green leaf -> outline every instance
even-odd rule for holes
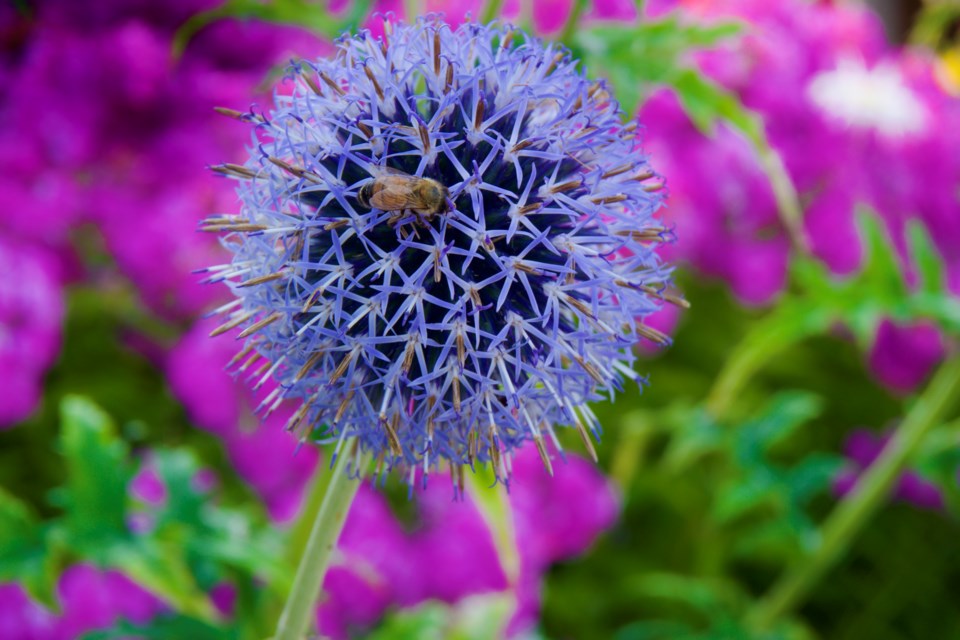
[[[834,454],[810,453],[788,472],[787,480],[793,499],[800,503],[805,503],[815,496],[828,490],[833,480],[841,470],[844,464],[843,458]]]
[[[273,23],[302,27],[328,39],[337,38],[345,32],[354,32],[368,14],[372,4],[371,0],[355,0],[349,3],[347,12],[341,16],[329,14],[324,3],[318,3],[307,0],[272,0],[268,3],[257,0],[226,0],[222,5],[209,10],[195,14],[178,30],[173,39],[173,54],[178,58],[182,55],[190,41],[201,29],[218,20],[229,18],[248,20],[255,19]]]
[[[695,577],[672,573],[660,572],[652,572],[639,576],[631,581],[633,588],[640,594],[684,604],[694,610],[709,614],[720,610],[738,607],[746,598],[740,586],[728,580],[715,578]]]
[[[687,411],[685,416],[679,417],[679,422],[663,458],[663,463],[665,467],[674,472],[679,472],[697,463],[708,455],[721,452],[726,444],[727,440],[727,435],[721,427],[704,411]]]
[[[906,235],[912,261],[917,270],[918,280],[917,292],[936,295],[944,291],[947,285],[944,260],[937,249],[926,227],[919,221],[914,219],[909,221],[906,227]]]
[[[666,79],[674,89],[688,115],[697,127],[705,134],[712,136],[719,121],[726,121],[744,134],[755,145],[763,141],[763,132],[759,117],[745,108],[737,96],[708,79],[698,71],[689,69],[680,69]]]
[[[644,94],[653,84],[666,84],[687,66],[683,56],[693,49],[713,46],[738,34],[742,28],[739,23],[724,23],[712,25],[682,24],[677,15],[669,15],[657,20],[645,20],[635,25],[601,24],[578,30],[570,44],[573,50],[594,73],[601,71],[612,82],[625,113],[631,114],[635,112]]]
[[[755,473],[747,480],[738,480],[720,489],[714,503],[713,509],[711,514],[714,520],[720,524],[726,524],[741,517],[745,514],[766,503],[774,501],[777,487],[772,477],[763,478]]]
[[[387,617],[375,630],[364,637],[368,640],[385,640],[397,638],[407,638],[421,640],[496,640],[503,637],[504,630],[515,605],[513,598],[501,593],[470,596],[460,600],[453,606],[435,602],[428,602],[413,608],[403,609]]]
[[[57,580],[57,569],[60,565],[61,555],[56,547],[48,548],[46,544],[46,531],[26,504],[0,488],[0,581],[16,581],[21,583],[34,598],[51,608],[56,608],[55,588]]]
[[[61,444],[68,476],[66,486],[57,496],[66,513],[64,525],[70,546],[91,558],[101,557],[108,547],[107,541],[126,540],[129,536],[126,523],[127,509],[127,487],[134,473],[127,460],[127,446],[118,436],[114,426],[106,414],[89,400],[76,396],[67,396],[61,404],[62,431]]]
[[[157,527],[160,528],[169,523],[198,528],[205,527],[203,508],[209,497],[197,489],[196,482],[197,474],[201,471],[201,467],[194,454],[184,449],[176,450],[157,450],[152,454],[151,463],[166,490],[165,500],[159,509],[151,509],[157,520]]]
[[[822,409],[822,400],[812,393],[797,391],[785,391],[777,394],[768,402],[759,417],[741,426],[738,431],[739,450],[745,458],[756,460],[759,456],[793,433],[797,428],[817,416]]]
[[[136,624],[126,620],[122,620],[115,624],[112,629],[89,632],[81,636],[78,640],[119,640],[123,638],[135,637],[145,640],[168,640],[172,639],[193,640],[236,640],[239,636],[239,631],[235,628],[224,629],[194,618],[178,615],[166,615],[155,617],[145,624]]]
[[[700,636],[686,624],[677,621],[667,620],[650,620],[633,622],[619,629],[614,635],[613,640],[690,640]]]
[[[199,588],[184,555],[184,546],[176,541],[164,541],[157,538],[139,537],[127,544],[110,546],[106,565],[118,568],[135,581],[167,602],[178,612],[209,622],[216,620],[218,615],[207,595]]]
[[[881,319],[892,318],[906,325],[931,319],[947,332],[960,335],[960,302],[947,288],[943,262],[925,229],[917,222],[907,227],[907,238],[911,256],[919,277],[918,288],[912,289],[907,283],[902,262],[883,222],[878,216],[864,209],[858,213],[858,225],[865,254],[861,270],[850,278],[833,277],[825,265],[811,258],[795,260],[792,270],[794,281],[802,288],[807,304],[815,307],[851,329],[861,349],[866,350],[872,344]]]

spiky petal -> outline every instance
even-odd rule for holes
[[[244,165],[225,164],[218,171],[239,181],[241,215],[209,218],[204,227],[227,233],[223,243],[235,254],[231,264],[211,269],[212,279],[229,281],[242,304],[229,308],[224,327],[240,326],[247,345],[273,365],[268,371],[280,384],[262,407],[269,412],[287,397],[304,403],[288,425],[303,437],[337,442],[338,453],[353,438],[388,468],[402,466],[412,479],[414,470],[491,461],[499,478],[508,478],[510,453],[527,440],[535,441],[549,469],[549,443],[557,447],[554,427],[571,425],[588,438],[600,429],[587,403],[620,390],[625,380],[635,381],[632,347],[642,339],[667,339],[641,322],[664,302],[669,275],[656,256],[657,243],[669,235],[652,216],[662,202],[662,185],[634,140],[635,124],[625,125],[605,83],[589,81],[564,49],[532,39],[509,26],[466,24],[455,30],[438,21],[426,18],[412,25],[389,25],[382,40],[364,33],[340,39],[334,57],[292,67],[292,93],[277,93],[272,112],[242,117],[256,127],[251,157]],[[435,180],[449,188],[448,212],[425,219],[413,212],[369,210],[357,199],[362,187],[387,170]]]

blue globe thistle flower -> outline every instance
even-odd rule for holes
[[[215,334],[239,327],[246,344],[237,361],[252,353],[266,359],[258,385],[275,378],[278,385],[261,406],[268,412],[290,397],[303,403],[287,425],[302,437],[337,442],[337,454],[351,438],[387,468],[402,467],[412,482],[418,467],[427,472],[446,461],[462,480],[463,465],[491,461],[498,479],[509,479],[511,451],[532,439],[551,472],[547,438],[559,449],[555,428],[576,427],[591,454],[600,428],[587,403],[620,391],[625,381],[638,382],[632,348],[643,338],[666,344],[668,337],[642,323],[666,301],[683,302],[666,291],[669,275],[654,251],[669,233],[652,217],[662,203],[662,185],[634,140],[636,123],[626,125],[604,82],[589,81],[563,48],[536,40],[509,26],[466,24],[455,30],[431,17],[410,25],[388,23],[382,40],[366,32],[341,38],[331,59],[295,63],[290,70],[290,93],[277,92],[270,113],[221,111],[254,125],[252,155],[244,165],[224,164],[214,169],[239,181],[240,215],[207,218],[204,229],[226,233],[224,244],[235,256],[230,264],[210,268],[214,279],[228,281],[237,299],[220,310],[229,317]]]

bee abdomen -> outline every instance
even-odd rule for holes
[[[357,194],[357,200],[360,205],[368,209],[371,209],[370,199],[373,195],[373,182],[368,182],[360,188]]]

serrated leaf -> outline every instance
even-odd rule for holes
[[[720,489],[715,500],[711,514],[714,520],[720,524],[725,524],[737,519],[749,512],[764,504],[775,501],[777,488],[772,478],[763,479],[757,474],[753,474],[747,481],[741,480]]]
[[[844,466],[844,459],[837,455],[817,453],[813,453],[808,455],[787,472],[787,482],[794,500],[801,504],[805,503],[813,497],[829,489],[833,480]]]
[[[700,411],[690,411],[675,431],[663,458],[663,463],[665,467],[673,472],[679,472],[700,461],[703,457],[723,450],[727,441],[727,434],[707,413]]]
[[[0,581],[16,581],[22,584],[33,598],[51,608],[56,608],[55,590],[57,578],[57,571],[61,558],[56,547],[47,547],[45,529],[26,505],[0,487]]]
[[[127,620],[120,620],[111,629],[89,632],[81,636],[78,640],[117,640],[134,637],[146,640],[236,640],[239,636],[239,630],[235,628],[225,629],[188,616],[172,615],[163,615],[155,617],[145,624],[136,624]]]
[[[172,522],[191,527],[204,527],[202,511],[207,496],[196,488],[196,478],[201,469],[200,465],[193,454],[186,450],[159,450],[154,452],[151,462],[166,490],[166,498],[160,508],[156,510],[157,526],[162,527],[167,523]]]
[[[343,15],[334,16],[327,12],[325,4],[312,2],[308,0],[273,0],[269,3],[258,0],[225,0],[220,6],[195,14],[180,27],[173,39],[172,51],[175,57],[181,56],[192,38],[202,29],[215,21],[227,18],[244,19],[254,19],[277,24],[303,27],[327,39],[333,39],[349,31],[355,31],[369,12],[372,4],[372,0],[355,0],[349,4],[347,12]]]
[[[918,274],[917,292],[935,295],[945,290],[947,283],[945,265],[943,259],[936,247],[925,225],[917,220],[910,220],[906,227],[906,235],[911,258]]]
[[[89,400],[76,396],[67,396],[61,404],[62,433],[61,444],[67,470],[67,482],[60,495],[66,514],[64,525],[71,545],[93,559],[106,549],[105,541],[129,538],[126,523],[127,509],[127,487],[134,473],[127,459],[127,446],[118,436],[114,426],[108,416]]]
[[[669,80],[687,66],[682,57],[692,49],[713,46],[738,34],[741,30],[739,23],[724,23],[712,25],[683,24],[676,15],[669,15],[656,20],[645,20],[635,25],[601,24],[578,30],[571,45],[575,53],[582,58],[587,68],[605,75],[615,87],[617,97],[626,113],[634,114],[645,91],[655,84],[669,84]]]
[[[185,559],[183,546],[174,542],[168,542],[153,538],[139,537],[127,544],[110,546],[106,564],[118,568],[139,584],[170,604],[175,611],[209,622],[216,620],[218,615],[207,595],[199,588]]]
[[[818,415],[822,408],[822,400],[813,394],[797,391],[789,391],[776,394],[767,404],[759,417],[741,426],[738,430],[739,449],[743,454],[754,458],[772,447],[790,435],[800,426]]]
[[[186,542],[191,549],[207,558],[266,580],[266,587],[279,595],[287,593],[293,581],[293,566],[285,558],[286,547],[280,533],[270,528],[262,529],[254,528],[253,523],[243,514],[219,508],[206,516],[206,521],[211,531],[201,538],[193,537]]]

